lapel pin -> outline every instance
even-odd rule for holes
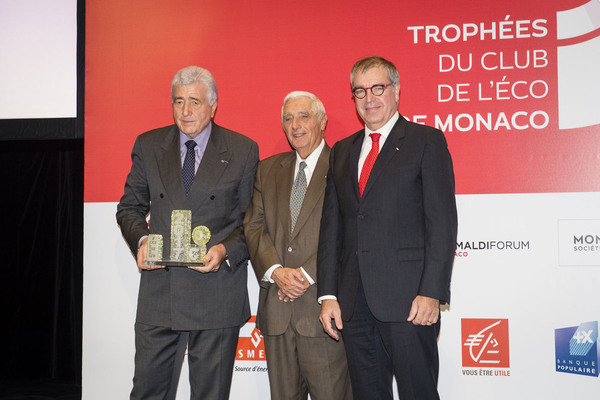
[[[228,164],[230,163],[226,160],[223,159],[222,158],[221,163]]]

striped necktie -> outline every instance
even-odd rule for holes
[[[290,201],[291,228],[290,233],[293,232],[303,201],[307,188],[307,183],[306,176],[304,170],[307,164],[302,160],[299,165],[299,170],[295,180],[292,187]]]

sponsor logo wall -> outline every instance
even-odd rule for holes
[[[435,126],[444,131],[455,163],[459,224],[450,306],[443,307],[441,337],[439,391],[444,399],[575,398],[598,392],[598,293],[600,289],[600,76],[600,1],[546,0],[491,2],[460,0],[445,5],[430,0],[405,2],[385,1],[368,7],[358,1],[304,2],[301,10],[290,4],[266,0],[254,3],[178,0],[147,5],[139,0],[124,3],[111,0],[87,4],[85,254],[83,399],[126,398],[133,374],[133,329],[139,274],[113,219],[130,163],[129,155],[136,134],[172,123],[169,99],[170,82],[177,69],[194,63],[212,70],[219,86],[219,105],[215,122],[253,137],[260,145],[261,158],[289,149],[280,125],[281,101],[292,90],[310,90],[323,100],[330,119],[325,138],[330,144],[361,128],[350,96],[349,70],[356,59],[371,54],[382,55],[397,64],[402,82],[400,112],[411,120]],[[268,399],[268,382],[263,341],[252,319],[241,329],[231,399]],[[256,311],[258,287],[252,270],[248,279],[252,309]],[[184,365],[178,398],[190,398]],[[366,34],[377,27],[377,35]]]

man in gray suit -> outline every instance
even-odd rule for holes
[[[192,66],[179,70],[172,82],[172,105],[175,124],[147,132],[137,137],[132,152],[132,165],[117,211],[117,219],[124,237],[136,258],[141,275],[135,330],[136,346],[134,385],[130,399],[166,398],[175,392],[173,374],[182,362],[176,356],[187,343],[192,399],[227,399],[229,395],[239,328],[250,316],[247,288],[247,266],[248,254],[242,226],[245,211],[250,203],[258,156],[257,144],[245,136],[223,128],[212,122],[217,106],[217,88],[213,76],[203,68]],[[212,231],[203,266],[183,268],[145,265],[148,233],[162,234],[165,238],[163,258],[168,260],[172,210],[191,210],[192,227],[203,225]],[[149,213],[150,224],[146,219]]]
[[[327,117],[322,102],[309,92],[292,92],[286,96],[282,110],[282,123],[289,142],[295,151],[278,154],[259,162],[252,203],[246,214],[244,225],[251,260],[260,284],[260,292],[257,325],[264,337],[272,400],[306,399],[309,392],[312,400],[352,399],[352,395],[343,342],[330,339],[319,324],[320,307],[317,301],[316,262],[319,233],[330,150],[324,139]]]

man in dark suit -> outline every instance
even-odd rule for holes
[[[292,92],[286,96],[282,110],[282,124],[289,142],[295,151],[278,154],[259,162],[252,203],[246,214],[244,225],[251,260],[260,284],[260,293],[257,317],[257,325],[264,338],[272,400],[306,399],[309,392],[312,400],[346,400],[352,398],[350,383],[343,343],[335,341],[325,334],[319,322],[320,307],[317,302],[316,255],[330,149],[324,139],[327,117],[322,102],[309,92]]]
[[[352,69],[351,82],[357,112],[366,125],[364,129],[336,143],[331,152],[318,251],[318,294],[322,307],[320,318],[324,328],[335,339],[342,329],[354,395],[358,399],[392,399],[392,380],[395,375],[400,399],[438,399],[437,386],[438,364],[437,339],[440,327],[439,306],[450,299],[450,280],[456,243],[457,223],[452,162],[443,133],[433,128],[409,122],[398,113],[400,87],[398,72],[392,63],[380,57],[371,57],[358,61]]]
[[[212,122],[217,106],[217,86],[209,71],[193,66],[179,70],[172,82],[172,105],[175,124],[145,133],[137,137],[132,152],[132,165],[117,212],[117,219],[124,237],[137,260],[141,275],[135,331],[136,354],[134,384],[130,399],[167,398],[167,394],[172,395],[177,382],[173,377],[174,368],[180,367],[182,360],[175,357],[187,343],[192,399],[228,399],[239,329],[250,315],[247,287],[247,267],[248,253],[243,232],[243,218],[251,199],[253,182],[258,161],[258,148],[255,142],[244,136],[221,127]],[[164,238],[163,258],[168,260],[172,210],[191,210],[192,227],[203,225],[212,231],[203,266],[180,268],[145,264],[149,233],[163,234]],[[149,227],[146,219],[148,213],[150,217]]]

